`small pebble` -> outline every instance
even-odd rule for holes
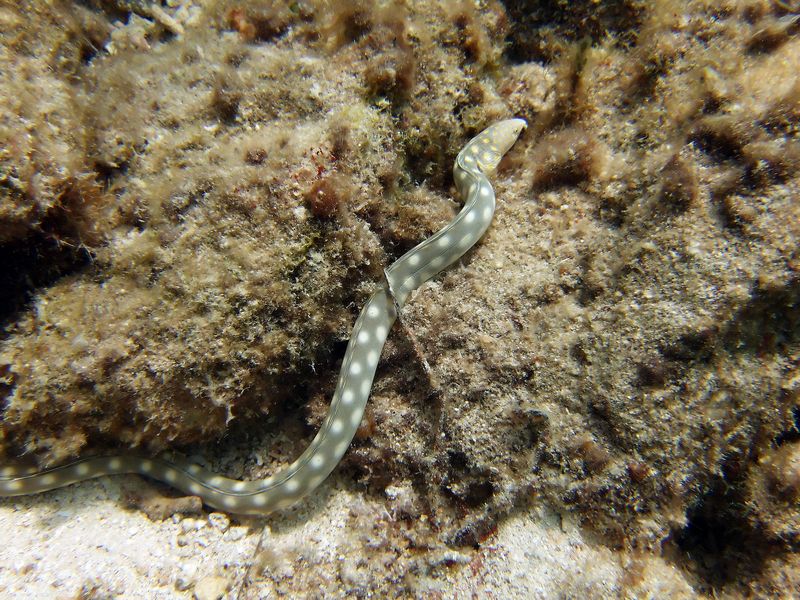
[[[240,540],[246,536],[247,532],[247,527],[237,526],[229,529],[227,537],[230,541],[236,541]]]
[[[206,522],[202,520],[189,518],[183,520],[180,525],[181,531],[184,533],[189,533],[194,531],[198,531],[206,526]]]
[[[192,582],[196,579],[199,569],[198,563],[192,562],[186,562],[178,564],[179,577]]]
[[[224,532],[228,530],[230,526],[230,520],[228,516],[222,513],[212,513],[208,516],[208,520],[211,526],[220,531]]]
[[[194,589],[194,596],[196,600],[220,600],[227,592],[230,588],[230,584],[229,580],[223,577],[215,576],[209,576],[198,581]]]

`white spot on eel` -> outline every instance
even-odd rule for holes
[[[470,141],[458,154],[453,170],[461,194],[465,195],[463,208],[457,216],[431,239],[424,241],[406,253],[386,269],[386,281],[371,297],[362,310],[348,344],[334,397],[341,400],[333,402],[325,423],[309,446],[291,466],[268,478],[250,482],[233,480],[216,474],[186,460],[165,455],[150,457],[131,455],[83,458],[68,464],[41,472],[33,472],[11,466],[0,466],[0,497],[34,494],[99,476],[122,473],[138,473],[173,485],[186,493],[199,496],[210,507],[240,514],[265,514],[286,508],[321,484],[334,468],[349,446],[361,422],[384,343],[397,315],[415,289],[461,258],[483,236],[494,214],[495,196],[487,176],[493,172],[502,156],[511,148],[526,125],[522,119],[508,119],[492,125]]]

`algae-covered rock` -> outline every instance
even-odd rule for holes
[[[388,264],[452,218],[458,206],[450,176],[453,158],[470,136],[501,117],[524,116],[530,126],[494,176],[499,209],[487,236],[463,261],[417,292],[389,339],[364,422],[336,480],[359,497],[345,524],[348,561],[301,546],[290,558],[265,549],[250,579],[294,596],[309,588],[365,596],[433,590],[504,524],[526,510],[547,508],[579,523],[626,560],[655,552],[686,571],[698,593],[782,595],[777,580],[791,571],[798,532],[797,418],[800,345],[800,137],[800,43],[796,6],[763,0],[637,2],[250,2],[34,2],[31,10],[0,3],[0,104],[0,253],[11,265],[0,352],[0,457],[31,456],[43,466],[109,448],[154,451],[229,438],[240,459],[231,461],[226,447],[204,449],[235,476],[259,476],[275,470],[307,441],[325,413],[354,316]],[[272,452],[242,443],[261,430],[286,441]],[[49,250],[17,260],[26,242]],[[291,577],[294,563],[326,567]],[[634,573],[628,586],[643,594]]]

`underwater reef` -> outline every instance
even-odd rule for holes
[[[346,536],[348,563],[298,548],[293,558],[262,548],[250,583],[256,598],[259,580],[292,597],[317,589],[333,596],[411,596],[464,567],[458,557],[479,551],[510,518],[543,507],[576,522],[632,568],[616,598],[644,593],[635,565],[654,554],[681,569],[697,595],[791,597],[800,579],[800,5],[781,0],[451,1],[34,0],[26,5],[0,0],[0,414],[0,462],[24,457],[46,467],[86,454],[132,449],[150,454],[170,449],[206,456],[210,465],[236,477],[263,477],[289,463],[306,445],[325,415],[352,323],[388,264],[450,220],[459,208],[451,175],[454,157],[471,136],[501,118],[524,117],[530,126],[497,171],[498,212],[485,238],[465,259],[416,292],[389,336],[363,424],[332,481],[360,498],[337,534]],[[298,572],[284,565],[294,560],[321,567]]]

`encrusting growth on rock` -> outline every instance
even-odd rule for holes
[[[85,456],[124,452],[155,456],[171,449],[209,457],[207,467],[232,479],[260,480],[289,466],[325,421],[354,319],[384,276],[383,269],[456,217],[458,188],[447,170],[466,143],[488,125],[514,114],[528,120],[528,136],[498,166],[493,181],[500,202],[490,230],[460,264],[418,288],[404,309],[403,329],[389,337],[362,425],[330,484],[280,520],[291,531],[310,507],[347,505],[337,557],[311,535],[283,558],[281,573],[254,573],[248,593],[301,596],[310,589],[346,595],[434,594],[468,572],[473,594],[486,595],[480,565],[493,565],[494,534],[543,509],[591,534],[614,565],[635,564],[631,577],[588,592],[571,577],[563,595],[699,595],[777,597],[799,584],[795,549],[800,518],[791,475],[797,434],[800,268],[800,41],[797,3],[774,0],[468,1],[215,0],[0,2],[0,315],[0,455],[4,464],[23,456],[41,471]],[[10,524],[29,517],[11,508],[27,504],[43,511],[87,487],[32,499],[3,500]]]
[[[41,472],[32,472],[9,466],[0,469],[0,496],[16,496],[46,491],[98,476],[125,473],[138,473],[170,484],[191,495],[198,496],[209,506],[243,514],[263,514],[286,508],[319,486],[335,467],[348,448],[361,422],[384,344],[398,314],[414,290],[463,256],[482,236],[489,226],[494,213],[495,195],[486,175],[494,172],[502,156],[511,148],[526,124],[521,119],[511,119],[492,125],[469,142],[457,157],[453,170],[456,185],[464,199],[464,206],[456,218],[438,232],[410,250],[386,269],[386,283],[371,295],[355,323],[342,364],[340,376],[328,414],[315,438],[304,452],[286,469],[263,480],[239,481],[212,472],[186,460],[169,456],[143,457],[128,455],[87,458]],[[322,214],[330,217],[332,210]]]

